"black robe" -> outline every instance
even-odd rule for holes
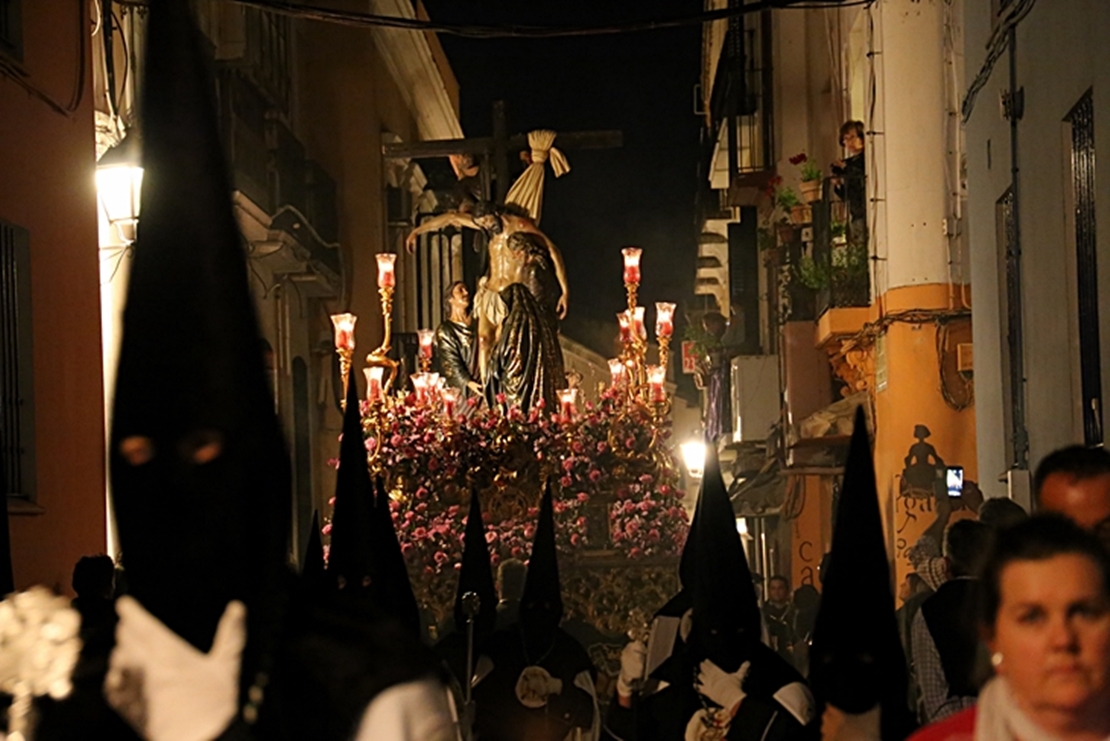
[[[473,694],[477,709],[475,729],[481,741],[563,741],[574,728],[591,729],[594,719],[595,697],[575,685],[576,677],[587,671],[593,681],[596,677],[596,669],[582,646],[561,629],[556,629],[552,646],[540,656],[527,656],[518,624],[492,634],[484,643],[482,654],[492,662],[493,669],[474,686]],[[563,683],[560,694],[549,696],[546,706],[539,708],[527,708],[517,699],[516,686],[523,669],[532,665],[541,667]]]
[[[702,700],[694,688],[695,664],[689,656],[684,642],[677,640],[672,654],[650,677],[645,692],[638,696],[634,695],[632,708],[621,708],[615,697],[610,703],[602,738],[611,741],[680,741],[685,738],[686,728],[694,714],[706,706],[715,707],[711,702]],[[743,685],[746,695],[732,721],[726,738],[732,741],[807,741],[819,738],[820,723],[818,718],[804,726],[774,695],[792,682],[804,684],[804,680],[796,670],[767,646],[759,643],[752,647],[749,658],[751,667]],[[666,682],[667,686],[657,689],[661,682]]]

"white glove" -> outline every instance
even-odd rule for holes
[[[230,602],[219,622],[211,650],[205,655],[169,629],[131,597],[119,598],[116,608],[119,618],[116,634],[116,645],[111,655],[105,685],[105,694],[110,705],[148,741],[209,741],[227,729],[237,712],[241,655],[245,642],[245,606],[239,601]]]
[[[750,669],[750,661],[743,663],[735,673],[727,673],[707,658],[699,665],[699,671],[696,681],[696,688],[699,693],[731,713],[737,708],[746,695],[742,688],[743,683]]]
[[[643,678],[646,666],[647,647],[642,641],[634,640],[626,644],[621,653],[620,660],[620,670],[617,681],[617,690],[620,695],[630,697],[633,693],[633,683]]]

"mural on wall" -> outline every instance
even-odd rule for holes
[[[943,528],[955,513],[962,512],[956,519],[976,515],[983,500],[983,495],[976,482],[963,479],[963,466],[947,464],[935,447],[927,441],[932,433],[925,424],[916,424],[913,433],[915,440],[904,459],[904,468],[899,477],[899,495],[895,504],[894,542],[896,558],[905,562],[907,569],[909,565],[907,552],[928,529],[933,529],[939,518],[943,519],[939,532],[934,534],[939,543],[943,535]]]
[[[917,441],[910,448],[904,460],[905,467],[902,474],[901,496],[928,499],[939,493],[938,488],[943,487],[945,474],[947,467],[934,446],[925,440],[932,435],[929,428],[922,424],[916,424],[913,434]]]

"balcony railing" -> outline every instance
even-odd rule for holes
[[[803,284],[816,290],[816,315],[820,315],[830,308],[865,307],[870,305],[870,253],[865,214],[860,213],[859,204],[851,205],[859,196],[848,189],[852,187],[863,187],[863,183],[854,183],[827,177],[821,184],[821,199],[812,203],[812,242],[810,254],[802,257],[798,264],[799,276]]]

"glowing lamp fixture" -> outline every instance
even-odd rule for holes
[[[573,418],[576,408],[577,388],[562,389],[558,391],[558,396],[562,418],[567,421]]]
[[[674,303],[662,302],[656,302],[656,334],[657,338],[666,337],[672,337],[674,329],[673,319],[676,305]]]
[[[335,346],[337,351],[345,351],[352,352],[355,348],[355,340],[354,333],[357,316],[350,313],[343,313],[331,315],[331,319],[333,323],[335,338]]]
[[[616,389],[623,384],[626,374],[626,367],[623,360],[619,358],[608,359],[608,363],[611,375],[611,386]]]
[[[419,329],[417,333],[419,344],[419,355],[422,360],[432,360],[433,351],[434,332],[430,329]]]
[[[461,398],[461,389],[454,387],[443,387],[440,392],[443,403],[445,416],[449,419],[454,418],[455,410]]]
[[[98,195],[108,221],[115,229],[121,240],[127,244],[134,243],[140,212],[143,169],[140,164],[140,142],[137,134],[132,133],[106,152],[97,163],[96,180]]]
[[[633,336],[642,340],[646,340],[646,330],[644,324],[644,318],[645,310],[643,306],[636,306],[633,311],[632,316],[632,326]]]
[[[395,267],[396,253],[379,253],[376,255],[378,266],[378,287],[382,289],[390,288],[394,288],[396,284]]]
[[[617,317],[620,331],[620,341],[623,343],[631,342],[632,334],[632,318],[627,310],[617,313]]]
[[[698,440],[692,440],[682,444],[680,447],[685,465],[690,476],[695,479],[699,479],[703,476],[705,463],[706,451],[705,442]]]
[[[371,402],[379,402],[383,397],[383,380],[384,368],[380,367],[369,367],[364,369],[364,373],[367,381],[367,399]]]
[[[622,251],[624,262],[624,269],[623,276],[625,285],[638,285],[641,280],[640,260],[642,253],[642,249],[637,247],[624,247]]]
[[[647,369],[647,376],[650,389],[650,400],[653,402],[666,402],[665,382],[666,372],[666,367],[662,365],[650,365]]]

